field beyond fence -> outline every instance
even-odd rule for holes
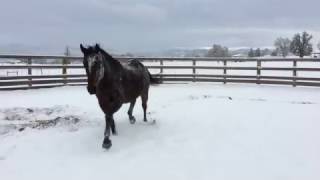
[[[149,69],[153,75],[160,78],[162,82],[205,82],[228,83],[244,83],[267,84],[281,85],[302,86],[313,86],[320,87],[320,59],[316,58],[207,58],[193,57],[179,58],[141,57],[135,58],[143,62]],[[30,89],[35,88],[53,87],[69,85],[86,85],[86,77],[82,62],[82,57],[68,56],[40,56],[18,55],[0,55],[0,90]],[[133,58],[126,58],[120,57],[119,60],[124,62]]]

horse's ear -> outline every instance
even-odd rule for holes
[[[81,44],[80,43],[80,48],[83,54],[86,54],[87,53],[87,49]]]
[[[98,51],[100,51],[100,45],[98,44],[95,45],[95,50]]]

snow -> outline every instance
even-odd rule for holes
[[[1,125],[9,123],[3,117],[7,115],[19,114],[26,118],[18,120],[27,122],[33,119],[50,119],[60,116],[74,115],[80,118],[80,122],[76,124],[65,124],[44,129],[37,129],[27,128],[23,131],[11,130],[0,135],[0,169],[1,179],[11,180],[20,179],[32,180],[83,179],[171,179],[177,180],[194,179],[235,179],[239,180],[272,179],[302,179],[315,180],[320,178],[320,130],[320,116],[319,112],[320,96],[318,88],[247,85],[227,85],[203,83],[192,83],[188,84],[166,84],[151,87],[148,114],[149,120],[156,120],[156,125],[147,125],[142,122],[143,116],[140,99],[136,105],[134,111],[137,121],[135,125],[130,124],[127,115],[128,105],[124,105],[115,116],[115,120],[119,135],[111,137],[114,146],[109,150],[105,150],[101,147],[103,138],[104,117],[98,106],[96,98],[87,94],[85,87],[63,87],[57,88],[21,91],[0,92]],[[35,110],[32,116],[25,112],[26,108]],[[55,112],[48,115],[47,110]]]

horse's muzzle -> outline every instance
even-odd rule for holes
[[[92,94],[96,94],[96,88],[94,87],[87,86],[87,89],[90,95],[91,94],[92,96]]]

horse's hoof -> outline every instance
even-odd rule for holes
[[[135,124],[136,121],[134,120],[130,120],[130,121],[131,124]]]
[[[149,120],[145,119],[142,121],[146,122]]]
[[[105,138],[102,145],[103,148],[107,149],[111,148],[112,144],[110,139],[109,141],[109,138]]]
[[[117,131],[113,131],[112,134],[116,136],[117,135],[118,135]]]
[[[131,124],[133,124],[137,121],[136,120],[133,116],[132,118],[129,119],[131,120],[129,120]]]

